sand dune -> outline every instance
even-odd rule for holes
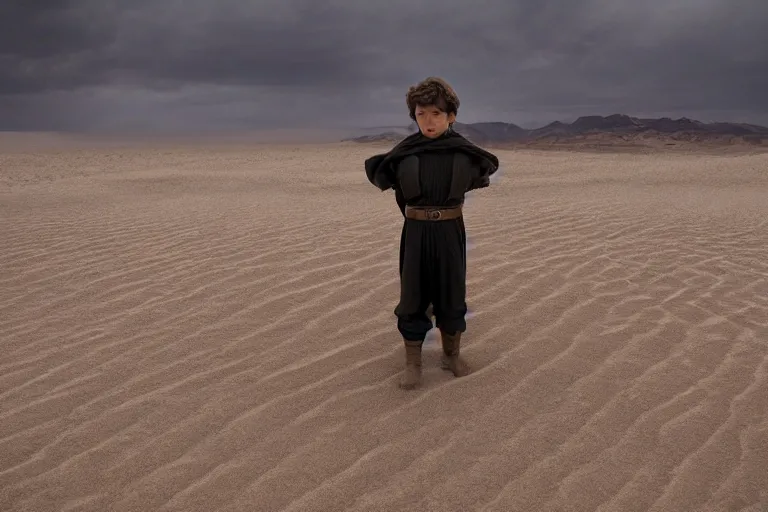
[[[4,144],[0,157],[0,334],[0,509],[11,511],[657,511],[768,511],[768,154],[716,156],[688,154],[622,155],[499,151],[504,170],[491,188],[473,193],[468,202],[470,320],[464,352],[475,372],[460,380],[439,369],[439,343],[432,332],[426,344],[423,388],[407,393],[396,387],[404,358],[393,315],[398,293],[397,256],[401,219],[391,194],[379,192],[365,180],[361,161],[378,148],[347,144],[300,146],[193,145],[98,147]]]

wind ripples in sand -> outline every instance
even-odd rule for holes
[[[91,162],[114,163],[107,173],[91,167],[69,172],[83,161],[81,153],[55,152],[44,162],[13,154],[8,162],[36,166],[29,178],[20,167],[2,177],[4,213],[0,306],[0,507],[4,510],[602,510],[755,510],[768,502],[768,271],[767,246],[768,182],[765,155],[706,158],[693,155],[569,155],[501,152],[505,176],[468,200],[470,322],[463,351],[475,371],[460,381],[438,369],[439,345],[432,332],[425,345],[424,387],[408,394],[395,386],[404,359],[392,312],[398,298],[397,253],[402,220],[392,198],[361,182],[366,147],[333,146],[313,148],[193,149],[94,151]]]

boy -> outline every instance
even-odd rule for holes
[[[489,186],[489,177],[498,170],[499,163],[497,157],[473,144],[451,128],[458,113],[459,100],[453,89],[441,78],[430,77],[407,90],[406,99],[410,117],[417,123],[419,131],[405,138],[387,153],[373,156],[365,161],[366,174],[370,182],[383,191],[394,189],[397,203],[405,219],[400,239],[400,300],[395,310],[398,321],[398,329],[404,340],[406,360],[405,370],[399,384],[402,389],[413,389],[421,382],[421,348],[427,333],[434,325],[426,313],[430,303],[441,335],[443,350],[442,367],[451,371],[457,377],[467,375],[470,370],[465,360],[460,357],[460,338],[466,327],[466,237],[462,209],[466,192]]]

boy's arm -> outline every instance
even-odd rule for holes
[[[384,163],[386,155],[376,155],[365,160],[365,166],[366,174],[370,182],[383,191],[390,189],[394,189],[395,193],[395,198],[402,215],[405,216],[405,209],[406,203],[404,195],[396,178],[394,170],[391,162]]]
[[[394,182],[391,163],[386,161],[387,154],[382,154],[378,155],[375,155],[367,159],[364,164],[366,175],[370,183],[377,187],[382,191],[386,191],[394,186]]]
[[[481,159],[478,161],[473,162],[470,183],[467,191],[471,191],[476,189],[489,187],[490,183],[490,176],[497,171],[492,163],[485,159]]]

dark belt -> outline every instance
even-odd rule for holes
[[[440,208],[438,207],[423,207],[405,206],[405,215],[408,219],[427,221],[438,221],[455,219],[461,217],[463,213],[461,206]]]

